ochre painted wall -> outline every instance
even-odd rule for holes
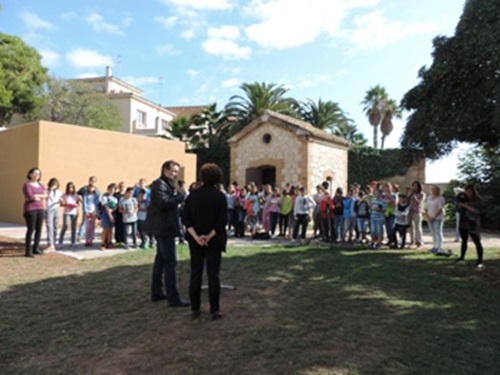
[[[123,181],[129,186],[133,186],[140,178],[145,178],[150,183],[160,175],[160,169],[163,162],[170,159],[178,161],[182,166],[180,178],[189,183],[196,180],[196,155],[185,153],[185,144],[181,142],[70,125],[47,122],[34,122],[9,129],[0,133],[0,197],[0,221],[23,223],[22,212],[23,197],[21,191],[28,169],[36,165],[42,170],[42,181],[45,185],[51,177],[58,177],[63,192],[67,181],[73,181],[78,188],[86,184],[89,176],[94,175],[98,178],[97,186],[103,193],[109,183]]]
[[[20,125],[4,131],[0,132],[0,221],[20,222],[24,222],[22,215],[23,204],[22,185],[26,180],[27,171],[31,168],[39,165],[39,126],[24,126]]]

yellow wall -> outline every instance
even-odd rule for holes
[[[39,166],[39,150],[38,137],[39,131],[38,127],[18,126],[1,132],[0,134],[0,221],[23,222],[22,214],[23,206],[22,184],[26,181],[27,172],[30,168]]]
[[[179,177],[189,183],[196,180],[196,155],[185,153],[185,144],[181,142],[89,128],[41,121],[19,126],[0,132],[0,205],[0,221],[23,223],[22,212],[23,197],[21,191],[28,169],[36,165],[42,170],[42,181],[45,185],[51,177],[58,177],[63,192],[67,181],[73,181],[78,188],[86,184],[89,176],[94,175],[98,178],[97,186],[103,192],[109,183],[123,181],[129,186],[133,186],[140,178],[145,178],[150,183],[159,176],[162,163],[172,158],[181,164],[183,175]]]

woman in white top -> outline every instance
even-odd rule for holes
[[[80,203],[81,197],[76,193],[76,188],[73,182],[68,182],[66,186],[65,194],[63,194],[62,199],[62,206],[64,207],[63,216],[63,224],[60,235],[59,240],[59,248],[62,249],[64,242],[64,237],[67,230],[69,226],[71,230],[71,246],[74,247],[76,246],[76,229],[78,214],[78,206]]]
[[[44,252],[53,252],[56,248],[57,234],[60,212],[60,208],[62,193],[59,189],[59,182],[57,178],[51,178],[48,183],[47,195],[46,212],[46,216],[47,236],[48,246]]]
[[[431,195],[427,198],[425,206],[425,212],[427,219],[428,225],[430,229],[432,235],[433,241],[433,247],[430,251],[435,254],[442,252],[443,240],[443,225],[445,210],[445,200],[441,195],[440,188],[435,185],[431,185]]]

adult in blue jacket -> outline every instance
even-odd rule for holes
[[[150,205],[148,207],[146,223],[146,230],[156,237],[157,251],[154,263],[152,277],[151,298],[153,302],[167,299],[170,307],[185,307],[190,306],[190,302],[182,300],[176,287],[176,268],[177,262],[176,255],[175,238],[180,235],[179,213],[178,208],[180,204],[184,201],[186,193],[183,189],[175,189],[175,182],[178,176],[180,165],[176,161],[170,160],[162,164],[160,177],[154,181],[151,187]],[[166,294],[163,292],[162,283],[162,275],[164,279]]]

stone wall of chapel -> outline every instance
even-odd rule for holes
[[[236,144],[232,145],[231,150],[231,181],[237,180],[241,185],[246,184],[246,169],[250,167],[258,167],[259,161],[282,161],[281,165],[273,164],[276,168],[276,185],[281,188],[285,183],[289,182],[293,184],[304,184],[306,180],[308,172],[307,167],[307,144],[291,132],[279,126],[273,124],[265,123],[249,133]],[[269,144],[264,143],[263,138],[265,134],[271,135],[271,140]]]
[[[332,181],[330,182],[333,193],[337,187],[342,187],[346,192],[348,180],[348,153],[347,149],[332,145],[328,145],[317,142],[311,142],[309,146],[310,154],[309,170],[311,171],[307,189],[311,194],[315,192],[315,187],[325,181],[327,177],[332,177]]]

